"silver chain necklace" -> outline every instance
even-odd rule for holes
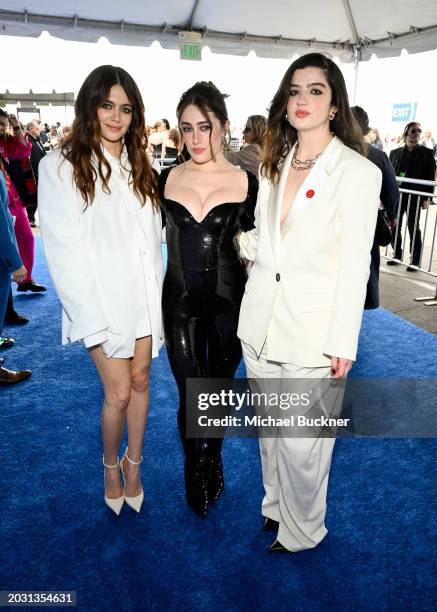
[[[305,171],[313,168],[317,160],[321,155],[321,153],[312,158],[305,160],[300,160],[296,157],[298,149],[298,143],[296,145],[291,162],[293,169],[300,171]]]

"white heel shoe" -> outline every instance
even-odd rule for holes
[[[124,495],[124,499],[129,506],[139,514],[144,498],[144,493],[142,487],[140,492],[137,496],[131,497]],[[130,459],[127,454],[128,450],[128,446],[125,451],[124,456],[120,463],[120,467],[123,480],[124,490],[126,486],[126,478],[123,467],[124,461],[125,459],[133,465],[140,465],[144,459],[141,455],[140,461],[136,462]]]
[[[120,514],[122,507],[124,503],[124,495],[118,498],[108,498],[105,493],[104,498],[105,502],[110,509],[118,516]],[[102,460],[103,466],[107,469],[112,469],[119,468],[120,464],[118,457],[117,458],[117,463],[114,465],[108,465],[105,463],[104,454]]]

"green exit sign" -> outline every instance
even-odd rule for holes
[[[180,59],[201,61],[201,44],[189,42],[185,43],[182,43],[180,47]]]

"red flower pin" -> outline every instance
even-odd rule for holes
[[[311,189],[306,192],[306,196],[307,198],[311,198],[315,195],[315,191],[312,189]]]

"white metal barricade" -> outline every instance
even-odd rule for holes
[[[173,164],[176,162],[176,158],[155,158],[159,165],[161,169],[165,167]]]
[[[407,177],[397,177],[401,195],[396,225],[394,229],[394,239],[392,243],[393,254],[389,256],[389,247],[387,247],[383,256],[388,259],[431,276],[437,278],[437,207],[433,199],[433,193],[402,188],[402,183],[416,184],[420,186],[432,186],[434,190],[437,185],[437,181],[430,181],[415,179]],[[422,301],[428,306],[437,305],[437,284],[434,295],[414,298],[418,301]],[[420,203],[424,197],[430,200],[430,207],[421,210]],[[402,258],[395,258],[396,252],[402,250]],[[408,232],[410,240],[409,245],[409,257],[406,241]],[[420,261],[413,261],[418,257]]]

